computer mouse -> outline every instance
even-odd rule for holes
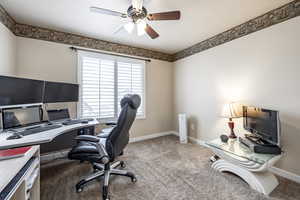
[[[8,137],[7,140],[10,140],[23,138],[23,136],[22,135],[18,133],[14,133],[14,134]]]

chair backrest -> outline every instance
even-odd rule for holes
[[[124,148],[125,148],[129,141],[129,131],[136,117],[137,111],[141,103],[141,99],[139,95],[127,95],[120,101],[121,107],[121,111],[116,125],[107,138],[106,143],[106,150],[111,160],[113,160],[122,153]]]

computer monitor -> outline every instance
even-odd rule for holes
[[[260,108],[249,106],[244,106],[243,109],[244,124],[244,128],[254,134],[267,141],[271,143],[279,146],[280,144],[280,129],[279,112],[277,111]]]
[[[47,110],[48,116],[49,121],[53,121],[66,119],[70,119],[70,117],[68,109],[59,109],[57,110]]]
[[[41,106],[31,106],[27,107],[9,108],[7,108],[2,110],[3,129],[8,129],[22,127],[38,124],[42,122],[42,115]]]
[[[64,83],[56,82],[50,82],[46,81],[45,83],[45,87],[43,103],[49,103],[68,102],[78,102],[79,96],[79,85],[77,84]]]
[[[11,105],[30,104],[42,103],[43,99],[44,81],[13,77],[5,76],[0,76],[0,107],[9,106]]]

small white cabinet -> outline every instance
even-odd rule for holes
[[[32,146],[32,148],[22,157],[6,160],[0,161],[0,200],[40,200],[40,157],[39,146]],[[7,190],[8,185],[10,185],[10,189]]]

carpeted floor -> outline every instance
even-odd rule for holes
[[[130,144],[121,158],[127,163],[127,170],[134,172],[137,176],[138,182],[134,184],[129,178],[123,177],[115,177],[111,179],[110,192],[112,200],[201,200],[270,200],[300,200],[300,185],[282,178],[280,178],[280,184],[271,194],[269,198],[264,196],[249,188],[248,185],[239,178],[231,174],[222,174],[217,172],[210,168],[210,164],[208,160],[212,153],[207,149],[194,144],[183,145],[178,143],[178,138],[174,136],[168,136],[142,142]],[[74,187],[79,180],[91,171],[89,165],[76,162],[57,161],[57,162],[42,166],[41,175],[41,200],[101,200],[101,187],[100,182],[96,181],[87,186],[83,192],[79,194],[76,193]]]

